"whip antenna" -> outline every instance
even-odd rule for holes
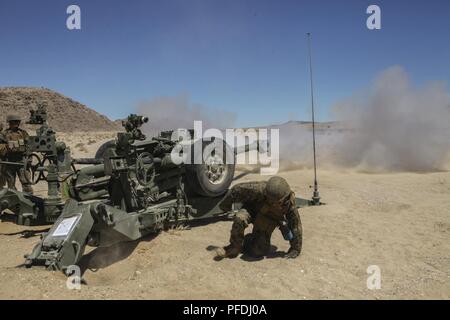
[[[312,205],[320,205],[320,197],[318,189],[317,176],[316,154],[315,131],[315,120],[314,105],[313,82],[312,60],[311,47],[311,34],[307,32],[308,44],[309,60],[310,74],[310,78],[311,100],[312,122],[313,142],[313,146],[314,168],[314,189],[312,199]]]

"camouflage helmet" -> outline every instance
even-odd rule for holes
[[[292,191],[289,185],[285,179],[277,176],[274,176],[269,179],[266,186],[265,193],[269,201],[271,200],[274,201],[279,201],[283,199],[289,195]]]
[[[15,114],[8,114],[6,120],[8,121],[6,122],[16,121],[20,121],[22,120],[20,116],[21,115]]]

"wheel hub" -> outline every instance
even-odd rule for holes
[[[218,184],[222,183],[226,176],[227,171],[227,167],[223,162],[221,158],[217,156],[211,156],[206,162],[206,174],[208,178],[209,181],[214,184]]]

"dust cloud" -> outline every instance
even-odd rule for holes
[[[338,121],[331,123],[319,123],[316,134],[318,165],[324,167],[355,168],[360,171],[376,172],[381,171],[401,171],[424,172],[446,170],[449,164],[450,138],[450,95],[444,82],[432,82],[420,87],[413,86],[408,75],[401,66],[393,66],[380,73],[369,87],[338,102],[332,108],[333,116]],[[311,125],[290,122],[280,126],[280,149],[281,161],[285,169],[295,169],[303,167],[311,167],[313,162]]]
[[[341,101],[334,106],[334,111],[338,118],[348,123],[354,129],[342,137],[342,141],[338,143],[337,162],[342,165],[376,170],[401,171],[434,171],[444,169],[450,147],[450,95],[444,82],[433,82],[417,88],[412,85],[408,75],[402,67],[394,66],[380,73],[369,89],[364,92],[360,92],[347,99]]]

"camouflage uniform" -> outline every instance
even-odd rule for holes
[[[23,162],[24,154],[26,150],[26,141],[29,135],[25,130],[18,128],[7,128],[3,133],[4,136],[7,143],[6,152],[6,160],[9,162]],[[17,175],[22,185],[23,192],[33,193],[33,190],[31,186],[31,176],[29,172],[25,170],[24,166],[5,165],[3,170],[5,174],[6,181],[8,185],[8,188],[16,190],[15,183]]]
[[[3,124],[0,124],[0,161],[3,161],[7,158],[5,158],[7,150],[6,143],[7,145],[6,139],[3,134]],[[4,187],[6,183],[6,179],[4,170],[4,166],[1,164],[0,165],[0,188],[4,188]]]
[[[236,202],[243,205],[242,209],[236,213],[231,231],[230,244],[222,250],[222,257],[236,257],[242,250],[248,255],[254,257],[259,257],[267,255],[270,250],[270,241],[272,233],[283,221],[287,220],[287,225],[292,233],[292,238],[290,241],[290,247],[287,256],[291,258],[297,257],[300,253],[302,245],[302,229],[300,217],[295,204],[295,195],[283,178],[273,177],[267,182],[250,182],[237,184],[230,190],[219,206],[226,211],[231,210],[232,204]],[[287,191],[284,195],[276,199],[269,197],[267,190],[268,183],[275,178],[284,183]],[[244,236],[244,232],[249,223],[253,223],[253,232]],[[219,252],[217,256],[221,256]]]

